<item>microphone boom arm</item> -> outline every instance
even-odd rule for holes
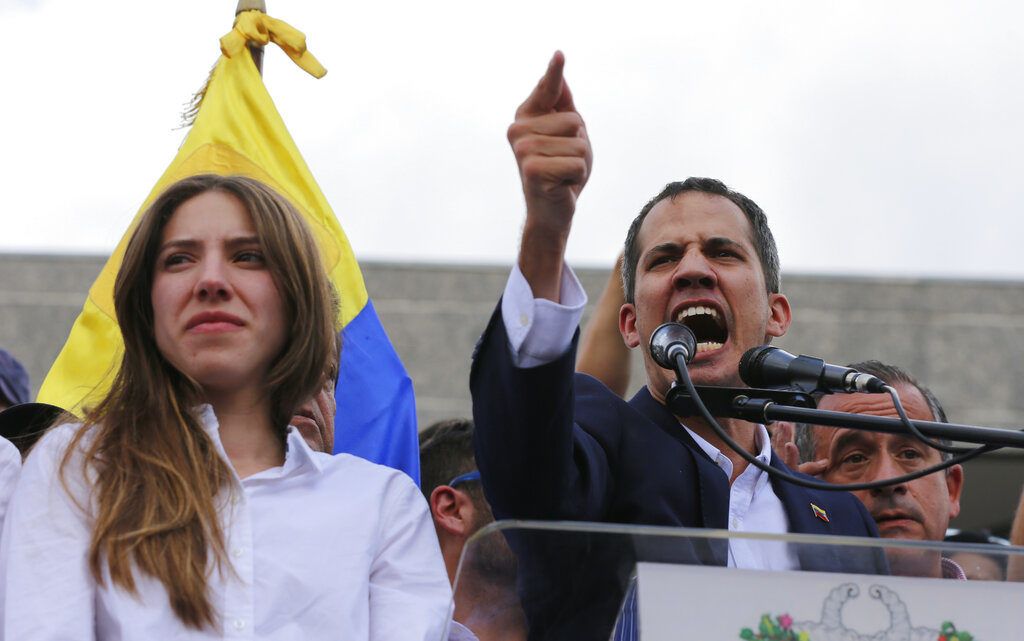
[[[722,441],[748,463],[770,475],[774,479],[778,479],[812,489],[832,491],[850,491],[874,489],[908,482],[965,462],[982,454],[999,448],[994,445],[982,445],[974,449],[957,454],[935,465],[884,480],[856,483],[834,484],[811,477],[802,477],[782,469],[775,469],[769,464],[763,462],[748,452],[723,430],[701,399],[689,376],[686,366],[684,355],[680,354],[675,357],[674,368],[679,380],[685,387],[699,413]],[[670,396],[677,386],[673,386],[669,391]]]
[[[784,396],[791,395],[802,401],[797,391],[789,392],[774,390],[723,388],[701,386],[696,388],[713,415],[767,424],[774,421],[786,421],[828,426],[861,429],[871,431],[912,436],[900,419],[869,415],[829,411],[803,406],[789,405]],[[929,437],[1001,447],[1012,447],[1024,449],[1024,432],[1015,430],[928,421],[912,420],[913,425]],[[679,416],[693,415],[693,400],[683,386],[673,385],[667,396],[666,402],[670,409]],[[760,392],[768,392],[768,398],[758,397]],[[719,402],[709,402],[710,396]],[[734,394],[728,402],[729,393]]]
[[[780,420],[858,429],[911,436],[900,419],[862,414],[856,414],[815,409],[782,406],[769,402],[758,408],[757,399],[747,399],[737,404],[748,408],[769,421]],[[1015,430],[916,420],[909,421],[928,437],[994,446],[1024,448],[1024,432]]]

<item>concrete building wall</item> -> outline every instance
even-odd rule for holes
[[[776,344],[792,352],[810,354],[838,364],[872,357],[907,368],[936,391],[953,422],[1004,427],[1024,426],[1024,287],[1021,283],[859,278],[828,276],[788,275],[783,283],[794,310],[795,321],[788,335]],[[507,267],[369,264],[364,264],[365,278],[380,317],[415,384],[421,428],[440,418],[470,415],[468,375],[473,346],[493,310],[507,276]],[[0,345],[14,353],[29,368],[35,392],[59,351],[104,260],[98,257],[0,255]],[[1024,478],[1024,458],[1013,452],[999,452],[969,464],[963,514],[955,525],[997,527],[1008,520]],[[606,283],[607,270],[580,270],[580,277],[593,303]],[[638,354],[634,356],[633,383],[641,386],[643,377]]]

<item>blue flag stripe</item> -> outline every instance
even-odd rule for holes
[[[334,453],[348,453],[403,471],[419,484],[419,458],[415,401],[412,383],[380,322],[372,303],[369,299],[363,309],[341,332],[342,344],[339,378],[335,394],[337,405]]]

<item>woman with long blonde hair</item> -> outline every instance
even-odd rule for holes
[[[124,356],[109,393],[86,413],[85,422],[51,429],[27,459],[0,541],[0,591],[6,640],[41,639],[440,639],[451,595],[433,528],[420,493],[407,476],[353,457],[313,452],[288,422],[297,408],[320,388],[335,351],[335,301],[312,235],[292,205],[265,185],[247,178],[204,175],[181,180],[161,195],[143,215],[129,242],[114,287],[115,310],[124,341]]]

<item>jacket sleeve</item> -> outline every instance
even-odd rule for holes
[[[522,369],[513,364],[499,304],[475,350],[470,379],[473,404],[475,452],[486,495],[497,518],[601,520],[607,506],[612,478],[615,437],[609,437],[617,428],[615,399],[608,398],[609,412],[590,413],[606,417],[602,424],[576,425],[574,415],[576,399],[574,364],[578,330],[569,351],[550,363]],[[602,403],[599,394],[586,402]]]

